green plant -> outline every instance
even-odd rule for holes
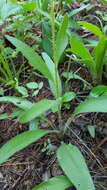
[[[90,70],[94,85],[99,84],[102,82],[103,68],[103,67],[107,62],[106,58],[105,60],[105,55],[107,48],[107,38],[103,32],[96,26],[90,23],[86,22],[79,22],[79,24],[87,29],[91,32],[99,37],[99,40],[96,46],[93,50],[92,55],[91,55],[89,51],[82,42],[78,41],[77,39],[73,38],[70,39],[71,45],[71,49],[72,53],[76,54],[79,57],[74,57],[72,58],[79,62],[85,64]],[[82,59],[79,59],[80,58]]]
[[[54,0],[51,0],[51,11],[52,33],[53,60],[45,53],[42,54],[43,59],[36,53],[29,46],[17,39],[13,37],[7,36],[6,37],[18,50],[22,52],[24,56],[28,59],[30,65],[35,69],[42,73],[48,80],[55,100],[50,100],[44,99],[36,103],[32,103],[24,98],[14,97],[1,97],[0,102],[8,102],[12,103],[19,108],[19,112],[16,115],[20,123],[24,123],[33,121],[37,117],[39,117],[44,114],[47,110],[52,109],[56,110],[58,112],[59,126],[60,127],[56,126],[56,130],[48,130],[38,129],[25,132],[18,135],[9,141],[5,144],[3,146],[0,150],[0,163],[4,162],[15,153],[20,150],[49,133],[54,133],[58,135],[63,140],[63,135],[65,131],[66,127],[69,128],[69,119],[65,124],[65,126],[62,125],[61,112],[61,107],[64,102],[71,101],[75,96],[75,92],[66,92],[63,96],[62,89],[61,80],[58,71],[58,65],[60,58],[66,47],[68,43],[67,31],[68,23],[68,17],[69,16],[65,15],[63,21],[55,39],[55,21],[54,4]],[[57,157],[60,165],[64,172],[66,176],[62,176],[51,179],[46,182],[33,189],[44,189],[44,188],[52,190],[56,188],[61,190],[71,186],[75,186],[79,190],[87,189],[88,190],[95,190],[95,188],[91,177],[83,157],[78,148],[70,144],[69,145],[62,143],[62,145],[58,148],[57,153]],[[78,161],[79,158],[79,163]]]
[[[5,49],[4,44],[2,45],[1,43],[0,59],[0,80],[5,87],[8,86],[10,86],[15,89],[24,96],[27,96],[27,91],[24,87],[20,86],[19,85],[19,80],[22,69],[24,64],[23,61],[16,69],[15,63],[14,65],[14,60],[16,57],[18,52],[17,52],[12,49],[7,47]]]
[[[6,51],[6,49],[2,46],[4,45],[1,45],[0,58],[0,71],[1,75],[0,80],[2,82],[6,85],[9,85],[14,86],[15,82],[14,77],[15,74],[13,69],[12,66],[14,66],[10,64],[9,61]]]
[[[107,4],[107,0],[100,0],[100,2]]]
[[[30,82],[26,84],[27,88],[31,90],[32,92],[32,96],[36,96],[42,88],[43,86],[43,82],[38,83],[36,82]]]

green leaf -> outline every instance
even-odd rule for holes
[[[101,112],[106,113],[107,111],[107,96],[99,96],[101,97],[91,98],[90,98],[81,103],[75,110],[74,112],[74,116],[81,113],[92,112]]]
[[[39,121],[37,120],[32,120],[29,125],[29,130],[35,130],[36,129],[37,130],[39,125]]]
[[[99,78],[100,73],[102,76],[102,71],[103,67],[102,69],[103,63],[103,61],[107,47],[106,42],[107,44],[107,38],[103,35],[101,39],[99,41],[98,45],[95,47],[94,52],[96,66],[96,70]]]
[[[89,133],[92,138],[95,138],[95,126],[91,125],[88,125],[87,128]]]
[[[79,25],[84,27],[94,34],[100,38],[104,35],[102,31],[101,32],[100,28],[93,24],[86,22],[82,21],[84,22],[78,22]]]
[[[0,114],[0,120],[3,120],[9,118],[9,115],[5,113],[4,114]]]
[[[54,177],[50,179],[49,180],[42,183],[36,187],[31,190],[56,190],[54,189],[59,190],[65,190],[67,188],[72,186],[71,182],[70,182],[66,176],[56,176],[58,177]]]
[[[51,29],[50,25],[46,22],[45,23],[43,19],[42,28],[42,35],[43,35],[42,39],[42,43],[41,43],[44,50],[49,56],[50,57],[52,58],[53,54],[52,48],[51,35]]]
[[[22,86],[18,86],[17,85],[16,90],[25,97],[28,97],[28,93],[26,88]]]
[[[75,54],[80,57],[84,60],[86,60],[85,64],[90,67],[94,67],[94,61],[90,53],[89,52],[89,51],[82,42],[81,42],[74,38],[71,38],[70,42],[71,44],[71,51]]]
[[[100,0],[101,2],[107,4],[107,0]]]
[[[23,98],[19,97],[11,96],[13,97],[9,96],[3,96],[5,97],[0,97],[0,102],[4,102],[8,103],[8,102],[13,104],[18,107],[24,110],[25,110],[31,107],[33,104],[29,101]]]
[[[44,0],[42,3],[42,10],[47,11],[49,2],[49,0]]]
[[[56,104],[57,101],[44,99],[45,100],[42,100],[32,105],[33,106],[29,109],[26,110],[28,111],[23,112],[23,113],[19,119],[19,122],[24,123],[28,122],[41,115],[42,114],[43,114],[48,110],[51,108],[52,108],[53,105]]]
[[[39,92],[39,90],[40,89],[36,90],[32,93],[32,97],[36,96]]]
[[[27,146],[36,141],[45,135],[49,133],[51,133],[55,131],[47,130],[37,129],[39,130],[36,130],[24,132],[20,134],[13,138],[5,144],[0,148],[0,163],[3,163],[4,162],[14,154]]]
[[[4,90],[1,86],[0,91],[0,95],[4,96],[2,95],[4,95]]]
[[[88,49],[87,49],[83,43],[76,39],[75,38],[71,38],[70,40],[71,44],[71,49],[73,53],[74,53],[83,59],[86,59],[93,60],[92,56],[90,54]]]
[[[74,1],[75,0],[65,0],[66,3],[70,3]]]
[[[6,37],[18,50],[22,52],[24,56],[28,59],[30,65],[32,66],[39,71],[46,77],[51,80],[53,80],[53,77],[50,71],[45,63],[42,59],[33,49],[23,42],[13,37],[11,37],[7,35],[6,36]]]
[[[95,190],[95,188],[91,177],[88,169],[83,156],[77,147],[73,145],[69,144],[70,145],[62,144],[59,148],[57,153],[57,157],[60,165],[64,172],[68,178],[74,185],[77,189],[78,190]]]
[[[95,87],[91,90],[90,95],[90,97],[94,97],[95,98],[103,95],[107,95],[107,86],[103,85],[99,85]]]
[[[63,96],[61,101],[64,102],[68,102],[74,99],[76,95],[74,92],[66,92]]]
[[[38,83],[34,82],[30,82],[26,84],[27,88],[32,89],[37,89],[38,87]]]
[[[79,7],[81,8],[77,8],[71,11],[70,10],[69,17],[73,17],[77,14],[78,14],[84,10],[86,9],[87,10],[90,6],[89,2],[88,4],[85,5],[85,4],[81,6]],[[81,1],[83,0],[79,0]]]
[[[39,90],[42,89],[43,85],[43,82],[39,82],[41,83],[38,83],[38,86]]]
[[[50,87],[54,96],[57,97],[57,90],[58,90],[58,96],[60,97],[62,94],[62,87],[60,78],[58,73],[57,71],[58,83],[56,86],[56,81],[55,76],[56,78],[55,71],[55,66],[51,58],[45,53],[42,54],[44,60],[48,67],[50,71],[54,77],[54,81],[51,81],[49,80]],[[58,85],[58,89],[57,89],[57,85]]]
[[[67,31],[68,23],[69,19],[68,21],[68,15],[65,15],[60,29],[58,32],[56,40],[56,52],[57,56],[56,54],[57,58],[57,64],[59,62],[60,58],[66,47],[68,43]]]
[[[4,20],[11,15],[16,14],[19,12],[20,12],[21,9],[19,5],[17,4],[12,3],[8,2],[9,3],[4,3],[0,11],[0,16],[2,20]]]
[[[68,81],[72,79],[76,79],[80,80],[85,84],[88,86],[90,86],[90,84],[84,79],[78,75],[72,72],[64,72],[62,73],[63,77],[65,77]]]
[[[32,2],[34,1],[30,2],[25,2],[27,3],[20,5],[27,11],[34,11],[36,8],[36,2]]]

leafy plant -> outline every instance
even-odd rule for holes
[[[15,82],[14,78],[14,74],[15,74],[12,67],[9,63],[9,59],[8,59],[6,54],[5,53],[2,49],[3,48],[4,49],[2,45],[1,45],[0,60],[0,72],[1,74],[0,81],[7,85],[9,85],[14,86]]]
[[[30,82],[26,84],[27,88],[31,90],[32,90],[32,96],[36,96],[42,88],[43,86],[43,82],[38,83],[36,82]]]
[[[107,0],[100,0],[100,2],[107,4]]]
[[[32,103],[24,98],[12,97],[0,97],[0,101],[13,103],[15,106],[19,108],[19,112],[17,113],[18,121],[21,123],[31,122],[35,120],[36,117],[41,117],[46,111],[50,109],[52,110],[56,108],[57,113],[58,111],[59,126],[56,127],[56,130],[46,130],[38,129],[25,132],[18,135],[9,141],[1,147],[0,152],[0,163],[4,162],[15,153],[20,150],[47,134],[50,133],[57,133],[61,139],[63,139],[63,135],[65,131],[66,127],[69,128],[69,119],[65,124],[65,126],[62,125],[61,112],[61,107],[64,101],[65,102],[71,101],[75,97],[75,93],[71,92],[66,92],[63,96],[62,90],[62,86],[61,81],[58,70],[58,65],[62,54],[67,46],[68,42],[67,30],[68,26],[68,17],[66,14],[64,17],[61,25],[58,31],[57,37],[55,34],[55,23],[54,0],[51,0],[51,11],[52,33],[52,39],[53,55],[52,59],[45,53],[42,54],[43,59],[31,48],[23,42],[13,37],[7,36],[6,37],[26,58],[31,66],[35,69],[43,74],[48,80],[55,100],[50,100],[44,99],[36,103]],[[48,181],[41,184],[37,187],[33,189],[44,189],[44,188],[52,190],[56,188],[59,189],[63,189],[72,186],[76,186],[77,190],[81,190],[86,189],[95,190],[95,188],[91,177],[85,162],[84,158],[78,148],[73,145],[68,145],[63,143],[58,149],[57,153],[57,157],[60,165],[62,169],[66,176],[62,176],[51,179]],[[78,109],[74,112],[74,116],[79,113]],[[46,1],[41,1],[44,2]],[[79,163],[78,161],[79,158]]]
[[[100,38],[97,45],[93,50],[92,55],[90,53],[88,49],[89,48],[86,48],[84,44],[76,39],[75,38],[71,38],[70,41],[71,45],[71,49],[72,53],[76,54],[79,57],[73,58],[77,61],[86,65],[90,70],[94,85],[98,84],[102,82],[103,68],[103,67],[106,62],[104,58],[105,58],[105,54],[107,49],[107,38],[100,29],[96,26],[87,22],[79,22],[79,25],[81,25]],[[82,59],[79,59],[80,58]]]

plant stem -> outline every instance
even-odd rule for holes
[[[53,56],[55,67],[55,79],[56,93],[57,99],[59,97],[58,86],[58,76],[57,71],[58,73],[57,69],[58,65],[56,54],[56,49],[55,34],[55,20],[54,5],[54,0],[51,0],[51,10],[52,24],[52,40],[53,52]]]
[[[56,52],[56,47],[55,32],[55,14],[54,10],[55,4],[55,0],[51,0],[51,11],[52,25],[52,40],[53,52],[53,56],[55,67],[55,80],[56,94],[56,98],[59,98],[60,94],[59,92],[58,79],[58,64]],[[60,128],[62,123],[61,114],[61,104],[59,104],[58,107],[58,111],[59,125],[59,130]]]
[[[67,121],[65,124],[63,131],[63,135],[64,135],[66,131],[69,127],[69,126],[73,120],[74,119],[74,115],[72,115]]]

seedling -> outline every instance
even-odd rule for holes
[[[26,84],[27,88],[31,90],[32,92],[32,97],[37,95],[42,88],[43,86],[43,82],[38,83],[36,82],[30,82]]]

